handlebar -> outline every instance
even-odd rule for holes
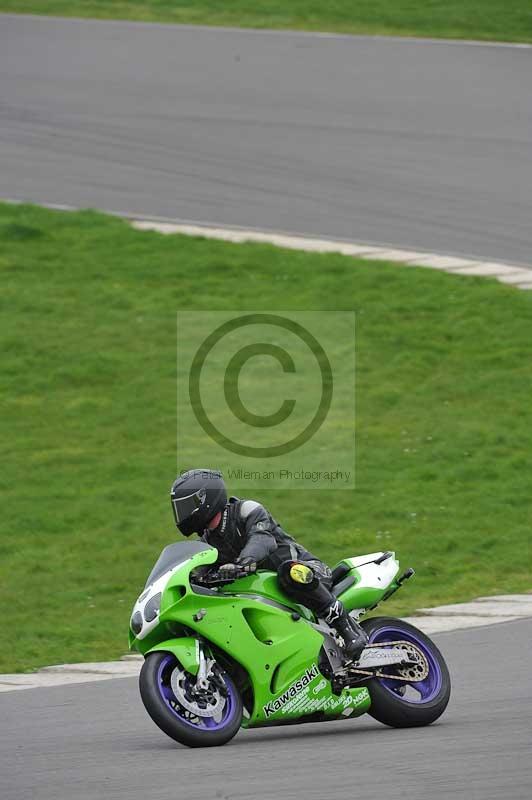
[[[213,587],[226,585],[240,578],[249,576],[249,571],[241,570],[236,572],[232,577],[226,578],[221,577],[218,571],[213,571],[200,575],[193,576],[193,582],[203,586]]]

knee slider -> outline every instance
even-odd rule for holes
[[[289,589],[293,589],[305,591],[313,589],[318,585],[319,581],[312,568],[302,562],[286,561],[281,564],[279,568],[279,579],[282,585]]]

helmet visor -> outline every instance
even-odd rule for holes
[[[179,498],[172,497],[171,499],[176,525],[179,525],[187,519],[198,510],[205,501],[206,493],[205,489],[201,489],[196,492],[185,497]]]

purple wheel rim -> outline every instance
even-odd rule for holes
[[[382,643],[386,642],[393,643],[400,640],[407,641],[419,648],[427,660],[429,668],[429,675],[422,681],[413,681],[409,680],[399,681],[381,678],[376,678],[380,684],[396,698],[404,702],[418,704],[424,704],[433,700],[441,690],[443,679],[439,663],[431,650],[415,633],[391,626],[388,626],[374,630],[369,636],[369,643]],[[419,697],[413,698],[404,698],[401,693],[404,686],[410,686],[419,693]]]
[[[221,730],[233,721],[237,709],[236,696],[236,689],[230,678],[226,674],[224,677],[227,689],[226,703],[222,713],[222,718],[218,723],[213,717],[196,717],[197,723],[186,716],[191,713],[179,705],[179,700],[175,696],[170,683],[170,674],[177,664],[177,660],[172,654],[168,653],[159,665],[157,673],[157,688],[161,697],[169,711],[181,722],[196,730],[213,731]],[[171,702],[176,703],[174,707]]]

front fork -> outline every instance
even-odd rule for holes
[[[198,640],[198,655],[199,665],[197,674],[196,687],[201,690],[205,690],[209,688],[209,676],[214,677],[213,672],[213,668],[215,664],[215,660],[211,656],[210,651],[208,655],[204,646],[201,640]]]

